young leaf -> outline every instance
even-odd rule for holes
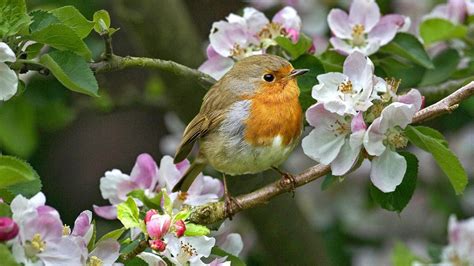
[[[45,65],[64,86],[71,90],[93,96],[98,96],[98,85],[93,73],[84,59],[69,51],[53,51],[40,57],[40,62]]]
[[[435,57],[433,61],[435,68],[433,69],[429,69],[425,72],[422,80],[419,86],[427,86],[437,84],[446,81],[456,70],[461,58],[458,52],[454,49],[447,49]]]
[[[98,10],[100,11],[96,11],[93,16],[94,25],[94,29],[97,33],[101,34],[105,31],[106,31],[110,28],[111,22],[109,13],[105,10]]]
[[[88,36],[94,26],[94,22],[88,20],[73,6],[66,6],[51,10],[50,13],[54,14],[64,25],[68,26],[82,39]]]
[[[426,45],[439,41],[447,40],[457,38],[461,38],[466,36],[468,30],[466,26],[458,24],[454,24],[450,21],[445,19],[439,18],[431,18],[433,19],[428,19],[422,22],[420,26],[420,35]]]
[[[371,183],[370,190],[370,194],[373,200],[378,203],[381,207],[390,211],[396,211],[400,213],[406,206],[410,200],[415,190],[416,186],[417,177],[418,171],[418,161],[415,155],[408,152],[400,152],[400,155],[404,156],[407,163],[407,168],[401,184],[396,187],[395,191],[389,193],[385,193],[381,191]]]
[[[423,134],[431,137],[438,140],[443,146],[448,147],[448,143],[445,139],[442,133],[432,128],[424,126],[416,126],[416,129],[419,131]],[[417,137],[415,136],[411,136],[413,137],[413,141],[415,141],[419,144],[414,144],[425,150],[427,150],[422,141]]]
[[[426,151],[432,154],[435,160],[444,173],[447,175],[457,195],[462,194],[468,182],[467,175],[459,160],[453,152],[446,146],[446,142],[444,139],[440,139],[438,134],[433,138],[433,131],[427,132],[426,128],[415,127],[413,126],[408,126],[405,131],[406,135],[413,144]]]
[[[288,52],[293,59],[296,59],[305,53],[309,50],[312,44],[312,39],[307,36],[303,34],[301,34],[298,39],[297,43],[293,43],[293,42],[290,38],[280,36],[275,39],[278,45]]]
[[[40,10],[36,10],[30,13],[32,17],[32,22],[30,26],[30,28],[31,32],[35,32],[43,29],[52,24],[59,23],[60,23],[59,19],[57,17],[50,13],[46,11]]]
[[[9,201],[19,194],[23,194],[25,196],[30,196],[35,194],[40,191],[41,187],[41,183],[38,175],[34,169],[26,162],[17,158],[10,156],[6,156],[0,155],[0,197],[7,201]]]
[[[3,39],[7,37],[18,33],[23,34],[27,34],[28,30],[28,26],[30,23],[30,17],[28,16],[26,7],[25,0],[0,0],[0,39]]]
[[[397,55],[407,59],[419,65],[429,69],[434,68],[434,66],[425,50],[423,46],[416,37],[410,34],[406,33],[398,33],[392,41],[388,44],[384,46],[380,49],[380,52]]]
[[[219,257],[227,257],[226,261],[230,261],[232,266],[244,266],[246,265],[239,257],[235,256],[216,246],[214,246],[211,251],[211,254],[213,254]]]
[[[57,24],[52,24],[42,29],[32,33],[28,38],[34,41],[45,44],[62,51],[67,50],[71,51],[83,57],[87,60],[90,60],[92,56],[91,52],[86,45],[73,29],[63,24]]]
[[[191,223],[187,223],[186,225],[186,229],[184,233],[185,236],[201,236],[208,235],[210,232],[210,230],[205,226]]]
[[[25,158],[29,157],[35,150],[38,144],[38,138],[37,125],[34,107],[23,97],[18,97],[2,104],[0,107],[0,143],[3,151]]]
[[[6,266],[19,266],[22,264],[17,263],[12,253],[6,244],[1,243],[0,245],[0,249],[1,265]]]
[[[397,242],[393,251],[391,261],[392,259],[392,265],[395,266],[412,266],[414,261],[422,262],[422,260],[420,259],[409,250],[403,243],[399,242]]]
[[[108,239],[113,239],[118,240],[126,230],[126,228],[122,227],[121,228],[111,231],[102,236],[97,242],[99,242]]]
[[[305,110],[311,105],[315,103],[315,100],[311,96],[312,87],[316,84],[317,80],[316,77],[320,74],[325,72],[324,68],[320,61],[314,56],[305,54],[301,56],[297,59],[292,61],[293,66],[297,69],[301,69],[305,68],[310,70],[309,72],[297,78],[298,85],[300,89],[300,97],[299,97],[303,110]]]
[[[128,197],[126,201],[121,203],[117,206],[117,217],[121,222],[124,226],[127,229],[135,227],[140,227],[139,210],[133,198],[129,197]]]

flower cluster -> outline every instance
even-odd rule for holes
[[[210,43],[207,49],[207,61],[200,66],[199,70],[210,75],[216,79],[220,79],[233,65],[235,61],[251,55],[260,54],[265,53],[269,47],[277,45],[275,38],[282,36],[290,38],[294,42],[298,41],[301,27],[301,20],[294,8],[290,7],[286,7],[279,11],[270,21],[264,14],[253,8],[248,7],[243,10],[243,16],[232,14],[228,16],[226,21],[220,21],[213,23],[209,37]]]
[[[108,200],[113,205],[107,206],[94,206],[95,212],[100,216],[107,219],[118,219],[131,229],[131,240],[138,240],[144,237],[148,243],[149,249],[139,254],[140,258],[151,265],[165,265],[168,261],[175,265],[204,265],[203,258],[212,265],[230,265],[224,258],[212,258],[211,251],[216,244],[216,238],[209,236],[210,232],[206,227],[190,223],[186,220],[190,213],[189,206],[194,206],[216,201],[223,195],[223,183],[217,179],[200,174],[187,192],[172,192],[172,188],[181,178],[190,166],[189,161],[184,161],[175,165],[171,156],[163,156],[159,168],[150,154],[140,154],[129,176],[118,170],[107,171],[100,181],[100,187],[103,198]],[[227,238],[220,244],[221,248],[230,254],[238,255],[242,249],[242,240],[239,234],[234,234],[238,237]],[[144,219],[137,223],[127,215],[121,215],[121,209],[136,209],[136,215],[140,212],[144,214]],[[227,250],[223,247],[234,247]],[[151,201],[154,206],[149,206]]]
[[[91,243],[94,230],[94,226],[92,223],[92,213],[89,211],[85,211],[80,214],[75,221],[73,229],[62,223],[59,213],[53,208],[45,204],[46,198],[41,192],[29,199],[26,198],[21,195],[16,196],[11,203],[12,218],[5,217],[0,218],[0,241],[8,241],[7,243],[11,248],[13,256],[17,262],[26,265],[111,265],[118,259],[119,255],[120,244],[114,239],[108,238],[95,243]]]
[[[404,157],[398,154],[395,150],[406,147],[408,140],[404,135],[403,130],[412,120],[413,115],[422,107],[422,96],[417,90],[413,89],[406,94],[400,96],[396,95],[399,81],[389,79],[385,80],[374,75],[374,66],[370,59],[358,52],[354,52],[346,58],[343,68],[343,73],[326,73],[317,77],[319,83],[313,87],[312,96],[318,101],[306,111],[306,117],[309,124],[314,127],[310,134],[304,138],[302,144],[305,154],[311,158],[323,164],[330,165],[333,175],[341,176],[349,172],[363,156],[369,158],[372,162],[372,167],[370,175],[373,184],[383,192],[391,192],[401,183],[407,167]]]
[[[410,25],[410,21],[408,17],[396,14],[392,14],[381,16],[380,10],[375,0],[354,0],[351,4],[349,14],[342,10],[338,9],[331,10],[328,16],[328,25],[334,36],[329,40],[335,50],[345,55],[350,54],[356,50],[366,55],[370,55],[376,52],[380,47],[389,43],[395,36],[397,32],[407,30]]]

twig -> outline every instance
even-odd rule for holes
[[[104,57],[106,60],[111,60],[114,54],[113,53],[112,39],[109,33],[108,32],[103,34],[102,33],[102,37],[104,41],[105,46],[105,50]]]
[[[253,192],[236,197],[236,199],[241,207],[232,213],[226,215],[224,211],[224,202],[219,202],[211,203],[201,206],[195,207],[190,215],[189,220],[194,223],[207,225],[215,223],[228,217],[240,211],[254,207],[258,205],[264,204],[276,196],[290,191],[292,188],[291,184],[282,184],[279,180]],[[413,123],[420,123],[453,111],[458,106],[461,101],[465,100],[474,94],[474,81],[459,89],[450,95],[436,103],[416,113],[413,119]],[[296,187],[302,186],[323,176],[330,172],[330,167],[319,164],[308,169],[298,175],[294,176],[296,183]]]
[[[207,88],[213,85],[217,81],[210,76],[198,70],[190,68],[175,62],[166,60],[142,57],[136,57],[128,56],[124,57],[113,55],[107,60],[101,61],[90,65],[92,70],[96,73],[101,73],[115,71],[130,68],[143,68],[156,69],[171,72],[182,77],[196,79],[203,87]]]

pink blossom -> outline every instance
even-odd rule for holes
[[[174,226],[176,233],[176,235],[179,239],[179,237],[183,236],[186,230],[186,226],[183,220],[179,220],[175,222]]]
[[[146,224],[146,226],[147,232],[152,239],[160,239],[169,231],[171,223],[171,217],[167,214],[162,215],[158,214],[154,214]]]
[[[6,241],[14,238],[18,235],[19,229],[18,225],[11,218],[7,217],[0,217],[0,242],[2,241]]]

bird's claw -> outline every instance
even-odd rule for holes
[[[283,187],[290,187],[290,191],[289,191],[292,195],[293,199],[295,195],[296,183],[296,181],[293,175],[291,174],[282,172],[281,174],[282,176],[280,180],[280,185]]]
[[[230,197],[227,193],[227,195],[225,195],[224,205],[225,203],[224,210],[225,217],[228,217],[231,221],[233,216],[233,215],[241,209],[242,209],[242,207],[238,200],[231,196]]]

